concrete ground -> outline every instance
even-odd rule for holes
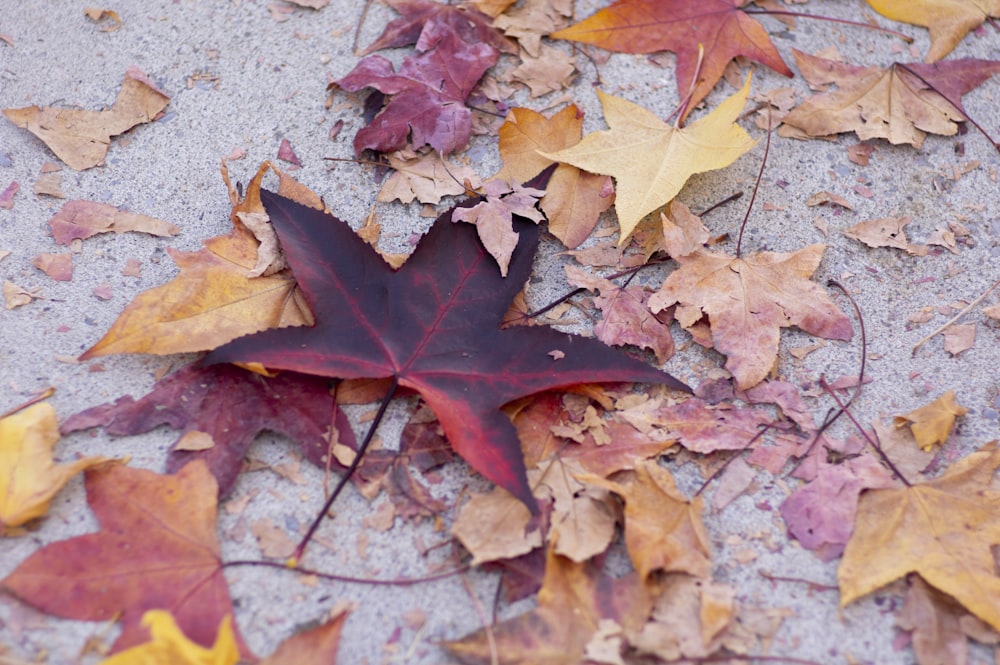
[[[63,167],[62,190],[68,198],[99,201],[172,222],[183,229],[176,238],[107,234],[83,241],[71,281],[55,282],[31,265],[38,254],[58,252],[46,223],[64,201],[31,191],[45,163],[58,161],[39,139],[0,119],[0,191],[19,181],[12,208],[0,210],[0,276],[42,297],[28,305],[0,312],[0,413],[50,385],[58,389],[50,401],[62,417],[127,394],[144,396],[165,364],[179,365],[195,357],[113,356],[80,363],[71,360],[95,342],[136,294],[168,281],[177,271],[164,249],[198,250],[203,240],[229,232],[230,203],[219,173],[220,159],[243,149],[247,156],[229,163],[233,178],[246,182],[287,138],[303,164],[293,175],[323,196],[334,213],[358,227],[375,204],[386,251],[405,251],[410,233],[428,228],[419,205],[374,203],[379,186],[366,166],[323,159],[353,157],[352,138],[362,124],[359,107],[338,96],[332,109],[325,108],[327,78],[342,78],[358,61],[351,49],[363,2],[336,2],[319,11],[295,9],[276,22],[264,1],[205,2],[120,0],[112,5],[124,24],[112,32],[84,17],[85,2],[0,2],[0,32],[13,43],[0,43],[0,109],[33,105],[96,109],[111,106],[127,68],[136,65],[172,97],[163,117],[114,140],[105,166],[79,172]],[[786,252],[817,241],[829,246],[815,281],[836,278],[850,289],[865,315],[871,378],[853,412],[861,422],[908,412],[951,389],[969,410],[947,450],[957,457],[998,436],[1000,327],[975,310],[964,319],[978,330],[974,347],[952,357],[938,335],[911,357],[912,345],[996,281],[1000,218],[996,211],[998,152],[973,129],[960,137],[928,137],[921,150],[877,140],[870,165],[860,166],[847,159],[855,135],[805,143],[775,137],[744,245]],[[900,602],[891,588],[839,610],[837,593],[763,579],[760,572],[835,585],[837,568],[788,540],[775,508],[784,499],[783,483],[760,471],[758,491],[705,518],[713,540],[717,579],[735,585],[741,599],[791,611],[771,646],[771,654],[818,663],[912,663],[915,656],[897,637],[890,608]],[[487,609],[491,604],[497,578],[482,572],[410,588],[304,583],[288,573],[243,569],[229,575],[239,627],[259,655],[343,600],[355,604],[345,628],[338,663],[443,663],[449,660],[434,642],[462,636],[481,626],[465,583]],[[364,523],[378,508],[351,490],[341,498],[308,563],[317,568],[354,576],[419,576],[444,557],[439,550],[425,557],[418,551],[448,538],[428,523],[377,531]],[[258,558],[260,550],[245,525],[264,516],[292,531],[309,522],[322,503],[322,472],[305,464],[301,486],[268,470],[243,475],[233,501],[253,495],[241,513],[220,512],[225,558]],[[886,64],[895,59],[918,61],[929,45],[926,29],[892,23],[892,27],[914,37],[913,49],[889,35],[824,22],[800,20],[792,31],[765,17],[780,52],[792,66],[791,47],[813,52],[834,44],[847,61]],[[114,639],[114,628],[39,616],[10,598],[0,597],[0,643],[14,660],[74,663],[88,638]],[[35,549],[97,528],[78,477],[57,497],[49,516],[26,536],[0,540],[0,575],[6,575]],[[604,89],[667,116],[678,101],[672,71],[643,56],[615,55],[599,67]],[[923,258],[861,245],[841,232],[861,220],[910,215],[909,238],[922,243],[940,226],[957,221],[970,230],[952,253],[939,247]],[[163,428],[144,436],[112,438],[102,432],[68,435],[56,449],[62,460],[81,455],[132,455],[131,465],[159,470],[175,434]],[[795,384],[857,374],[859,342],[827,344],[799,362],[786,351],[815,341],[801,332],[784,332],[780,372]],[[749,194],[764,152],[763,141],[730,168],[692,178],[679,197],[697,211],[739,190]],[[1000,77],[967,94],[964,107],[995,136],[1000,136]],[[592,64],[581,58],[581,73],[569,94],[586,112],[586,132],[603,128]],[[688,346],[666,367],[695,386],[721,359]],[[530,298],[539,305],[566,291],[558,258],[541,258]],[[964,39],[951,57],[1000,58],[998,34],[990,26]],[[453,500],[464,487],[486,488],[460,464],[450,464],[433,493]],[[864,21],[874,13],[858,0],[838,3],[814,1],[796,9]],[[250,455],[269,464],[294,461],[290,446],[274,436],[261,436]],[[493,135],[473,139],[474,168],[485,178],[500,167]],[[800,101],[808,95],[806,83],[759,68],[754,75],[754,93],[790,85]],[[706,219],[713,233],[737,232],[746,204],[738,202]],[[368,45],[395,13],[375,3],[360,32],[359,44]],[[414,402],[397,399],[380,434],[391,447]],[[806,199],[822,190],[845,197],[855,210],[806,206]],[[562,95],[532,100],[521,90],[511,104],[543,109]],[[142,262],[140,278],[121,275],[129,258]],[[933,308],[931,321],[917,325],[907,319],[925,307]],[[831,405],[820,395],[807,401],[818,417]],[[707,102],[717,104],[732,88],[721,82]],[[501,609],[504,618],[531,608],[527,601]],[[590,15],[596,2],[577,2],[578,17]],[[975,160],[980,165],[957,178],[955,169]],[[332,142],[328,130],[340,119],[345,128]],[[742,565],[733,556],[749,548],[755,556]],[[993,662],[983,647],[974,651],[975,662]],[[95,297],[93,289],[110,284],[110,299]],[[750,120],[742,121],[756,139],[764,135]],[[844,421],[833,432],[844,437],[852,431]],[[675,328],[678,344],[688,335]]]

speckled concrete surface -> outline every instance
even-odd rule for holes
[[[111,105],[128,66],[138,66],[172,97],[163,117],[114,141],[104,167],[79,172],[62,168],[62,188],[68,198],[101,201],[178,224],[182,234],[168,240],[139,234],[103,235],[84,241],[71,282],[55,282],[31,265],[35,255],[58,251],[46,223],[63,202],[31,192],[43,163],[57,161],[41,140],[0,120],[0,192],[15,180],[22,185],[11,210],[0,209],[0,249],[12,251],[0,264],[0,277],[43,296],[27,306],[0,312],[0,412],[51,385],[58,389],[50,401],[62,417],[127,394],[143,396],[167,361],[179,365],[194,357],[113,356],[83,363],[68,362],[96,341],[137,293],[168,281],[177,271],[164,249],[197,250],[202,240],[228,232],[230,204],[219,173],[219,160],[242,148],[247,157],[229,164],[232,176],[245,183],[286,137],[304,165],[294,176],[323,196],[334,213],[358,227],[374,203],[383,227],[382,248],[404,252],[410,233],[429,227],[418,205],[375,204],[378,186],[367,167],[323,158],[352,156],[351,139],[362,123],[355,104],[324,105],[327,77],[340,78],[357,63],[351,49],[363,2],[337,2],[318,12],[296,8],[283,23],[271,19],[266,2],[120,1],[112,6],[125,22],[118,31],[106,32],[83,16],[84,2],[0,2],[0,29],[14,44],[0,43],[0,108],[36,105],[97,109]],[[946,453],[961,455],[998,436],[1000,329],[976,310],[965,318],[977,324],[976,346],[954,358],[943,350],[940,335],[911,357],[911,346],[947,318],[943,312],[919,326],[907,317],[925,306],[940,308],[974,299],[998,277],[997,151],[974,130],[959,137],[929,137],[921,150],[877,141],[871,163],[863,168],[846,157],[854,135],[805,143],[776,137],[744,242],[747,248],[789,251],[817,241],[830,245],[815,281],[836,278],[854,294],[868,324],[869,383],[853,411],[860,421],[908,412],[952,388],[969,411]],[[837,593],[762,579],[760,571],[835,585],[836,569],[788,540],[775,508],[785,497],[785,484],[759,471],[760,490],[705,518],[715,546],[716,578],[737,586],[739,598],[793,610],[772,644],[771,654],[821,663],[914,663],[912,651],[894,645],[892,589],[838,610]],[[447,663],[436,642],[476,630],[481,623],[460,577],[411,588],[321,584],[313,587],[286,573],[243,569],[229,574],[238,622],[252,649],[265,655],[299,626],[318,619],[340,600],[352,601],[338,663]],[[319,535],[328,544],[310,553],[310,566],[349,575],[418,576],[444,557],[443,547],[424,558],[418,550],[448,538],[428,523],[378,532],[362,524],[384,498],[371,505],[351,489]],[[322,503],[322,471],[303,465],[303,486],[267,471],[243,475],[232,497],[253,496],[242,515],[219,514],[225,558],[256,558],[258,547],[239,521],[268,517],[292,532],[309,522]],[[90,635],[113,640],[114,628],[36,615],[8,597],[0,597],[0,643],[16,658],[72,663]],[[911,57],[911,48],[890,35],[802,19],[793,30],[765,17],[777,47],[791,65],[793,47],[813,52],[835,44],[846,60],[880,64]],[[959,221],[972,231],[953,253],[938,248],[925,258],[869,247],[843,237],[842,230],[862,220],[897,215],[914,217],[907,234],[919,243],[947,221]],[[6,575],[37,547],[96,529],[78,478],[57,497],[50,515],[26,536],[0,540],[0,575]],[[604,89],[667,116],[677,101],[673,72],[642,56],[615,55],[599,67]],[[98,431],[67,436],[56,450],[63,460],[79,454],[132,455],[131,465],[159,470],[175,434],[162,428],[148,435],[113,439]],[[857,373],[859,342],[827,344],[799,362],[786,349],[813,343],[812,337],[785,331],[779,371],[796,384]],[[765,148],[762,143],[726,170],[693,177],[679,197],[696,210],[752,186]],[[545,303],[566,290],[556,243],[544,244],[529,298]],[[966,95],[965,107],[983,126],[1000,136],[999,77]],[[571,97],[587,111],[585,131],[603,128],[592,65],[584,60]],[[694,385],[722,359],[685,346],[666,367]],[[965,39],[951,57],[1000,58],[998,33],[989,27]],[[434,495],[453,500],[464,487],[486,488],[459,463],[445,467]],[[500,166],[494,137],[480,136],[468,151],[479,175],[488,177]],[[874,14],[861,2],[812,2],[806,11],[861,20]],[[291,447],[276,437],[262,436],[251,455],[269,463],[291,460]],[[745,210],[743,203],[728,206],[705,220],[713,233],[736,232]],[[757,69],[753,92],[791,85],[801,100],[809,93],[805,82]],[[380,434],[391,447],[415,402],[397,399]],[[360,44],[370,43],[394,13],[375,3],[360,33]],[[806,207],[808,197],[823,189],[848,198],[855,210]],[[497,578],[475,571],[466,578],[482,604],[490,606]],[[912,54],[927,52],[927,31],[911,26],[892,25],[915,38]],[[511,103],[547,107],[559,94],[533,101],[521,91]],[[141,278],[120,274],[128,258],[142,261]],[[735,564],[734,551],[749,546],[757,555],[750,563]],[[682,486],[691,490],[698,482],[691,468],[678,470]],[[979,167],[954,180],[952,168],[979,159]],[[722,82],[708,100],[712,106],[733,90]],[[830,407],[828,398],[809,401],[818,418]],[[526,610],[531,602],[500,608],[504,618]],[[427,616],[419,630],[405,616],[414,610]],[[101,301],[91,291],[110,284],[113,298]],[[589,16],[596,3],[577,2],[578,16]],[[330,142],[329,128],[340,119],[345,128]],[[764,135],[750,120],[742,121],[757,139]],[[829,225],[826,237],[813,222],[819,217]],[[841,421],[833,434],[847,435],[850,427]],[[687,334],[675,328],[676,341],[687,342]],[[387,52],[398,61],[406,51]]]

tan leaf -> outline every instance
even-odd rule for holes
[[[916,572],[933,587],[951,596],[972,613],[995,629],[1000,631],[1000,578],[996,574],[992,548],[1000,544],[1000,494],[990,488],[995,470],[1000,464],[1000,452],[993,443],[955,463],[944,475],[929,482],[899,489],[868,490],[860,498],[853,536],[848,543],[838,571],[842,607],[910,573]]]
[[[555,543],[555,552],[577,562],[585,561],[607,549],[614,537],[616,522],[614,512],[608,501],[608,490],[588,486],[578,478],[586,475],[579,461],[572,458],[564,460],[555,458],[541,462],[537,467],[528,471],[528,477],[536,498],[549,498],[553,501],[548,540]]]
[[[131,67],[127,70],[122,87],[111,109],[99,111],[31,107],[3,110],[4,115],[17,126],[27,129],[43,141],[62,161],[75,170],[83,170],[103,164],[112,137],[123,133],[138,124],[149,122],[166,106],[170,99],[165,93],[157,88],[142,71],[135,67]]]
[[[701,249],[708,241],[711,234],[698,217],[692,213],[685,204],[676,199],[668,205],[666,211],[661,216],[665,249],[671,257],[686,257]]]
[[[5,280],[2,289],[5,302],[5,309],[10,310],[30,303],[35,299],[40,297],[35,292],[26,290],[10,281]]]
[[[955,394],[953,390],[949,390],[934,401],[907,414],[895,417],[892,421],[897,428],[904,427],[908,425],[921,449],[929,451],[936,445],[944,444],[950,435],[954,425],[956,417],[965,415],[969,410],[955,402]]]
[[[51,278],[57,281],[72,281],[73,265],[72,254],[68,252],[67,253],[55,254],[43,253],[36,257],[32,262],[33,265],[44,272]]]
[[[970,323],[968,324],[956,324],[948,327],[944,333],[944,349],[953,356],[957,355],[973,347],[975,343],[976,333],[976,323]]]
[[[873,248],[884,247],[889,247],[903,250],[912,255],[923,256],[928,253],[928,247],[911,243],[905,234],[904,227],[911,222],[912,218],[905,216],[881,218],[865,221],[846,229],[843,233],[848,237],[860,241]]]
[[[423,203],[439,204],[443,196],[461,196],[466,190],[463,183],[468,182],[471,189],[477,189],[480,185],[479,178],[473,169],[468,166],[445,162],[437,152],[415,153],[411,149],[388,154],[389,165],[395,170],[383,184],[377,197],[378,201],[386,202],[398,200],[404,203],[410,203],[415,199]]]
[[[660,290],[649,299],[650,310],[660,311],[676,304],[680,305],[675,316],[684,328],[693,328],[704,315],[708,316],[714,348],[727,356],[726,367],[734,376],[740,390],[748,389],[766,378],[777,359],[781,328],[794,325],[811,334],[830,339],[848,340],[853,335],[850,320],[836,306],[822,289],[810,279],[820,262],[825,246],[817,243],[790,254],[763,252],[736,258],[720,253],[699,251],[685,257],[675,257],[681,267],[669,275]]]
[[[607,489],[621,496],[625,503],[625,542],[632,562],[642,579],[647,579],[654,571],[683,572],[698,577],[707,577],[711,570],[711,547],[709,538],[702,522],[703,503],[700,496],[689,502],[677,489],[671,474],[654,461],[644,461],[637,464],[633,475],[619,483],[591,475],[581,475],[580,480],[588,484]]]
[[[121,233],[136,231],[163,237],[175,235],[180,232],[180,228],[168,222],[147,216],[120,210],[112,205],[84,200],[70,200],[65,203],[49,221],[53,238],[60,244],[68,245],[75,239],[86,239],[97,234],[110,232]]]
[[[462,507],[452,527],[451,533],[474,556],[470,565],[478,565],[485,562],[512,558],[525,554],[542,545],[542,535],[538,529],[527,530],[533,515],[523,503],[501,487],[495,487],[490,494],[472,494],[472,498]]]

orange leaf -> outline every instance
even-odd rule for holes
[[[965,415],[969,410],[956,403],[954,390],[949,390],[931,403],[902,416],[898,416],[893,419],[895,427],[899,428],[909,425],[916,441],[924,451],[929,451],[936,445],[944,444],[950,435],[953,428],[956,417]]]
[[[979,618],[1000,631],[1000,579],[997,575],[992,548],[1000,544],[1000,493],[990,489],[995,470],[1000,464],[1000,452],[994,443],[957,462],[947,473],[929,482],[899,489],[870,490],[861,495],[853,536],[848,543],[838,573],[842,607],[910,573],[917,572],[930,585],[951,596]]]
[[[1000,17],[1000,0],[867,0],[869,5],[878,12],[889,19],[927,27],[930,31],[931,46],[925,58],[928,63],[939,60],[952,51],[957,44],[972,30],[978,27],[990,17]]]
[[[671,51],[677,54],[676,76],[679,95],[682,99],[692,92],[685,109],[690,111],[709,93],[719,80],[729,62],[740,55],[759,62],[788,77],[793,75],[780,56],[763,27],[739,8],[744,0],[621,0],[570,28],[551,33],[550,37],[588,43],[613,51],[629,53],[650,53],[660,51]],[[698,63],[700,45],[705,49],[700,68]],[[693,85],[696,74],[699,82]]]

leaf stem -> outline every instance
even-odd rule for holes
[[[765,151],[763,156],[762,161],[747,210],[741,225],[736,248],[736,259],[741,258],[742,241],[745,229],[756,198],[764,170],[766,166],[771,141],[772,125],[770,117],[770,108],[769,106],[768,121],[768,129],[766,137]]]
[[[1000,285],[1000,279],[992,284],[989,288],[952,318],[937,329],[918,342],[912,349],[911,356],[915,355],[918,349],[925,343],[952,325],[982,301],[983,299]]]
[[[326,501],[323,507],[298,545],[289,559],[284,565],[289,568],[296,569],[303,556],[305,549],[329,510],[358,467],[373,438],[378,426],[383,418],[386,410],[398,387],[398,376],[393,376],[390,386],[384,397],[363,441],[350,465]]]
[[[221,563],[221,568],[243,566],[266,567],[284,570],[293,570],[304,575],[310,575],[327,580],[348,583],[384,586],[410,586],[437,581],[468,571],[472,565],[466,564],[452,570],[423,577],[409,578],[399,578],[386,580],[356,577],[333,574],[302,567],[290,567],[284,563],[274,561],[258,560],[234,560]]]
[[[820,20],[873,30],[896,36],[909,43],[914,42],[913,38],[900,32],[872,24],[831,17],[814,15],[796,12],[777,10],[755,9],[743,9],[746,14],[782,16]]]

